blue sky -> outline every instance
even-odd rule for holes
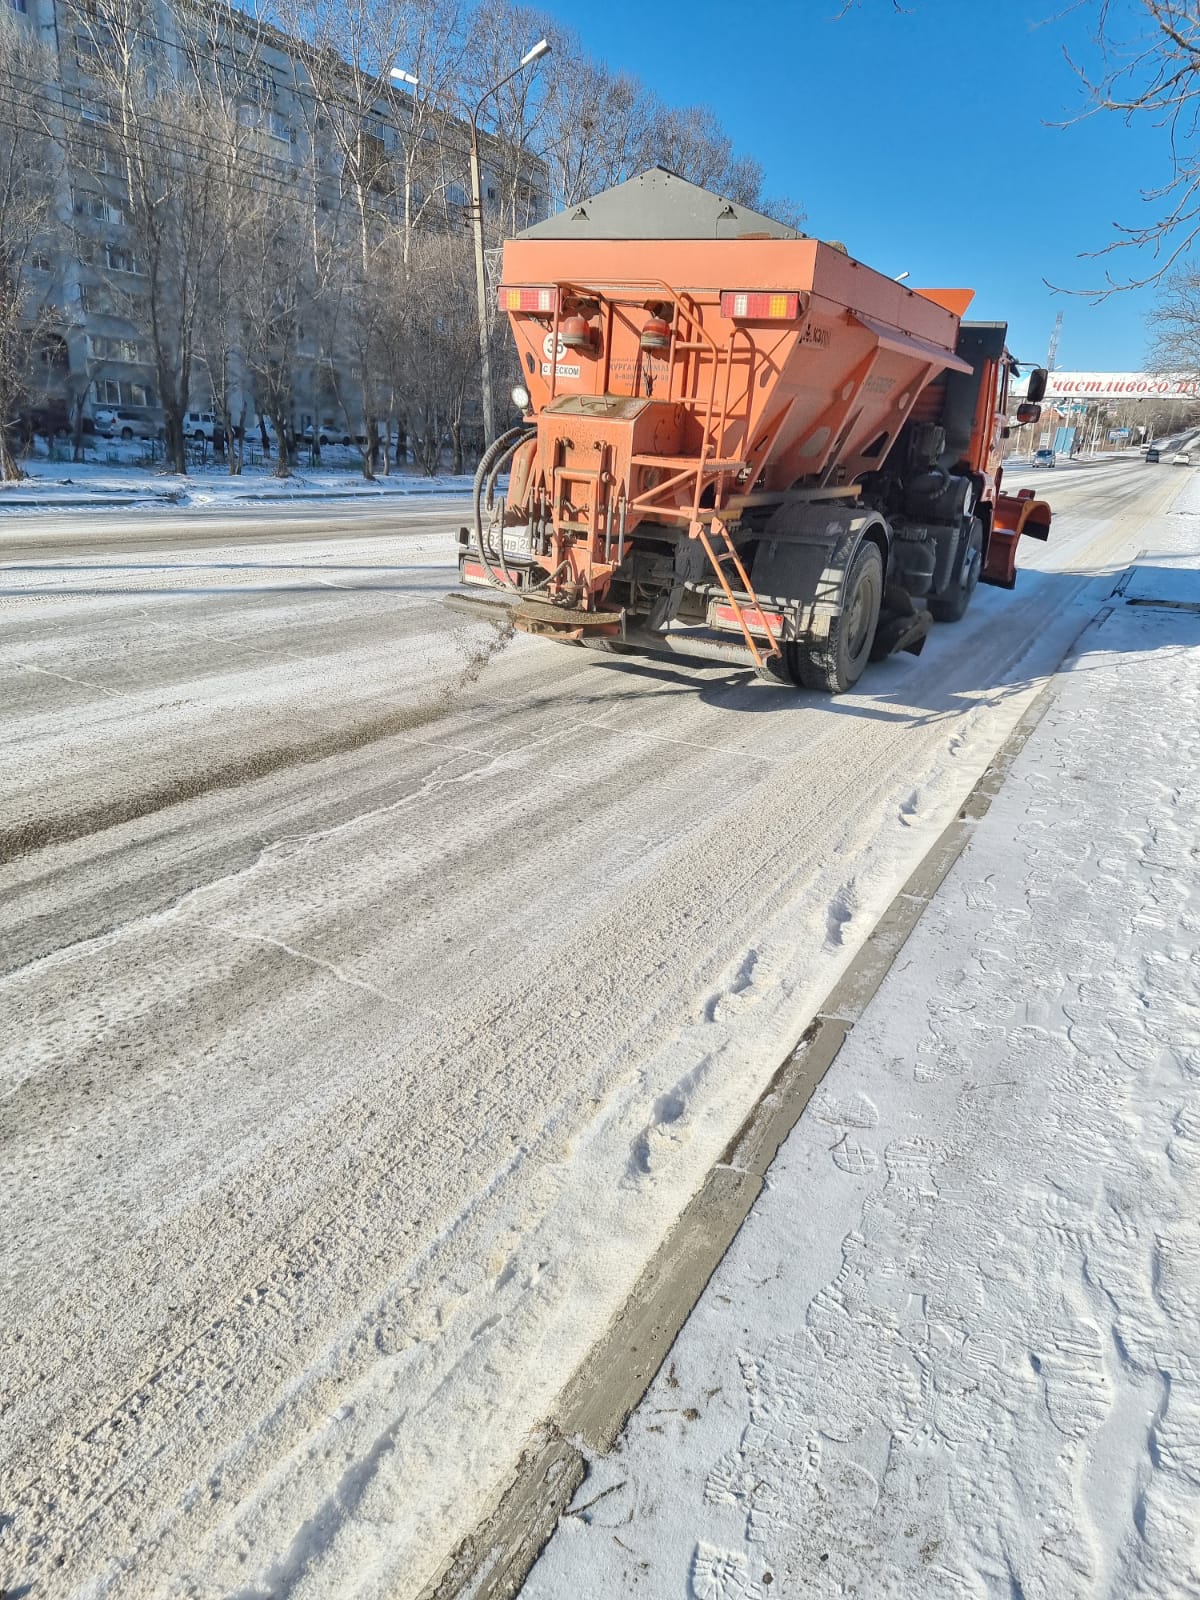
[[[1100,279],[1103,264],[1078,259],[1113,238],[1113,223],[1143,220],[1142,192],[1168,176],[1165,137],[1147,123],[1129,128],[1117,117],[1101,116],[1065,129],[1050,125],[1075,115],[1084,102],[1061,48],[1086,52],[1088,9],[1061,16],[1070,0],[906,0],[899,14],[888,0],[868,0],[839,20],[839,0],[758,0],[753,6],[712,0],[650,8],[643,0],[608,0],[599,8],[571,8],[552,0],[549,8],[577,30],[589,51],[612,66],[636,72],[666,99],[712,104],[740,149],[764,162],[767,194],[788,194],[804,205],[809,233],[844,240],[854,256],[891,275],[908,269],[912,286],[965,285],[978,290],[970,316],[1009,320],[1011,348],[1023,359],[1043,361],[1057,311],[1065,313],[1057,366],[1093,370],[1137,370],[1143,363],[1151,292],[1128,293],[1097,307],[1081,297],[1053,295],[1042,279],[1081,289]],[[1146,269],[1126,250],[1114,265],[1137,276]]]

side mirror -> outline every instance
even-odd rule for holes
[[[1027,388],[1026,398],[1029,403],[1039,403],[1045,396],[1048,378],[1047,368],[1034,368],[1030,373]]]
[[[1041,414],[1041,407],[1037,404],[1023,402],[1017,407],[1016,420],[1019,425],[1034,423],[1040,420]]]

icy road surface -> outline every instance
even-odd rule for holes
[[[617,660],[517,637],[443,607],[459,506],[207,516],[5,520],[0,529],[0,891],[3,1280],[0,1583],[44,1596],[413,1596],[484,1509],[518,1453],[871,923],[1143,541],[1146,517],[1168,506],[1186,475],[1132,460],[1029,477],[1058,509],[1053,542],[1026,548],[1018,591],[981,590],[964,624],[937,630],[925,653],[872,667],[859,693],[836,702],[770,688],[731,668]]]

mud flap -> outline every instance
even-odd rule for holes
[[[1044,541],[1049,538],[1051,519],[1050,505],[1027,494],[1017,496],[1001,495],[994,501],[992,525],[981,576],[981,582],[1008,589],[1014,588],[1016,580],[1016,553],[1019,540],[1023,534]]]
[[[933,619],[929,611],[922,608],[910,610],[907,614],[892,612],[880,618],[870,656],[871,661],[877,661],[897,652],[905,652],[917,655],[921,653],[932,626]]]

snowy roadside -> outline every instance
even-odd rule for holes
[[[41,510],[99,509],[105,506],[200,507],[220,508],[325,499],[374,501],[402,496],[456,496],[470,493],[473,476],[444,474],[432,477],[401,470],[368,483],[354,467],[357,453],[339,448],[325,453],[345,457],[339,469],[296,468],[286,480],[272,477],[269,467],[249,470],[233,478],[219,466],[195,467],[186,478],[136,464],[140,446],[117,444],[111,448],[112,461],[75,463],[48,460],[42,455],[21,463],[28,476],[15,482],[0,484],[0,512],[24,515]]]
[[[105,458],[78,463],[51,459],[41,452],[21,462],[26,478],[0,484],[0,512],[24,515],[43,510],[155,507],[231,508],[324,499],[372,501],[400,496],[456,496],[470,493],[473,474],[441,474],[431,477],[406,469],[367,482],[361,475],[361,456],[356,449],[339,446],[325,447],[326,467],[297,466],[286,480],[273,477],[269,462],[247,467],[241,476],[231,477],[220,462],[196,465],[182,478],[159,467],[142,465],[145,447],[141,442],[105,441],[94,453]],[[1138,452],[1108,453],[1063,462],[1063,469],[1106,465]],[[1012,457],[1013,471],[1029,472],[1029,459]]]
[[[612,1454],[596,1461],[522,1591],[526,1600],[688,1595],[703,1600],[825,1595],[967,1597],[1181,1596],[1200,1592],[1200,956],[1194,798],[1200,782],[1200,556],[1148,555],[1112,611],[1087,634],[1053,704],[771,1169],[764,1192]],[[1200,495],[1190,484],[1180,505],[1200,550]]]

